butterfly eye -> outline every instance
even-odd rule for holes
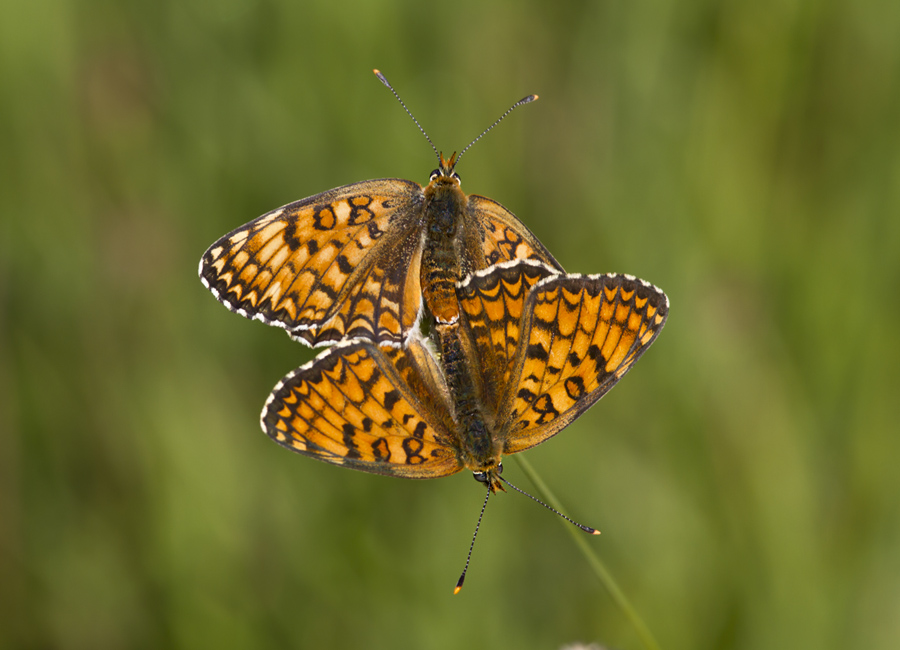
[[[455,172],[453,172],[451,176],[451,178],[455,179],[457,182],[461,183],[461,177]]]
[[[502,474],[503,470],[503,468],[502,463],[498,463],[497,467],[496,468],[496,474],[498,475]]]
[[[486,472],[473,472],[473,476],[476,481],[486,484],[488,484],[488,477]]]
[[[434,181],[435,179],[440,177],[442,174],[440,169],[436,169],[431,172],[429,179],[430,181]]]

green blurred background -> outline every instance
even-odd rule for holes
[[[419,483],[352,472],[287,453],[259,432],[257,416],[272,385],[312,354],[279,331],[231,314],[200,285],[195,268],[204,249],[223,233],[279,205],[346,183],[382,176],[426,181],[436,162],[431,149],[370,69],[381,68],[444,153],[461,148],[520,96],[538,92],[542,100],[518,111],[468,153],[459,168],[465,191],[491,196],[516,212],[571,272],[631,272],[666,289],[673,308],[663,335],[619,387],[561,435],[527,455],[573,516],[603,531],[590,540],[665,649],[900,647],[900,442],[898,435],[900,239],[900,6],[886,0],[499,2],[146,2],[16,0],[4,3],[0,41],[0,648],[555,648],[580,639],[632,650],[641,642],[552,515],[516,494],[490,502],[464,591],[451,597],[484,493],[469,475]],[[515,462],[505,476],[532,489]]]

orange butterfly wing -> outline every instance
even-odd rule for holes
[[[534,285],[545,278],[559,274],[554,268],[535,260],[512,260],[476,272],[457,284],[457,298],[464,317],[460,319],[460,333],[464,348],[469,351],[471,371],[474,376],[471,380],[479,391],[483,416],[492,424],[497,420],[502,394],[511,381],[511,373],[516,360],[517,349],[520,339],[526,334],[522,330],[522,314],[527,296]]]
[[[541,261],[559,271],[564,270],[547,249],[515,215],[501,204],[489,198],[477,195],[468,195],[467,207],[469,222],[477,223],[482,232],[482,251],[488,266],[507,261],[518,259],[532,259]],[[481,270],[478,266],[474,271]]]
[[[263,409],[261,423],[263,430],[279,444],[299,453],[330,463],[368,472],[410,478],[434,478],[455,473],[463,469],[453,448],[452,422],[446,386],[431,354],[415,336],[404,348],[378,347],[366,341],[341,343],[321,354],[312,362],[294,371],[278,384]]]
[[[423,232],[420,224],[424,197],[421,185],[401,179],[385,179],[352,184],[313,196],[272,211],[222,237],[208,249],[200,261],[200,280],[232,311],[285,329],[294,337],[316,346],[347,338],[366,338],[379,342],[400,344],[420,317],[422,304],[419,271]]]
[[[631,276],[611,274],[592,276],[550,274],[550,270],[528,262],[514,262],[475,274],[459,285],[460,305],[479,365],[486,367],[505,364],[494,412],[493,429],[505,439],[504,453],[513,453],[530,448],[559,432],[603,396],[629,369],[660,333],[668,313],[668,299],[660,289]]]

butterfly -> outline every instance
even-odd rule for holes
[[[453,285],[466,275],[502,261],[533,258],[561,271],[562,267],[534,235],[506,207],[486,197],[463,193],[455,167],[463,153],[446,159],[435,149],[439,162],[426,188],[410,180],[392,179],[371,180],[343,186],[275,209],[221,237],[203,254],[198,271],[202,282],[224,305],[240,315],[284,328],[292,338],[317,347],[346,339],[365,338],[381,345],[404,345],[423,317],[423,307],[439,322],[451,322],[459,316]],[[517,106],[537,98],[533,94],[516,103],[504,116]],[[379,71],[375,73],[393,91]]]
[[[403,347],[381,347],[363,339],[341,342],[285,377],[273,390],[261,413],[262,429],[280,445],[312,458],[366,472],[419,479],[447,476],[467,468],[493,492],[501,488],[502,456],[526,450],[558,433],[611,389],[657,337],[668,315],[668,298],[654,286],[629,275],[568,275],[535,260],[512,260],[472,273],[454,286],[460,313],[456,334],[464,361],[452,372],[446,372],[447,358],[438,359],[428,340],[417,334]]]

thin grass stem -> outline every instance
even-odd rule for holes
[[[660,647],[649,629],[625,595],[609,571],[590,545],[586,536],[580,531],[569,525],[563,519],[559,519],[582,553],[605,589],[630,621],[644,646],[648,650],[660,650]],[[543,500],[560,512],[565,512],[563,506],[540,477],[529,462],[520,454],[516,454],[513,458],[517,461]]]

